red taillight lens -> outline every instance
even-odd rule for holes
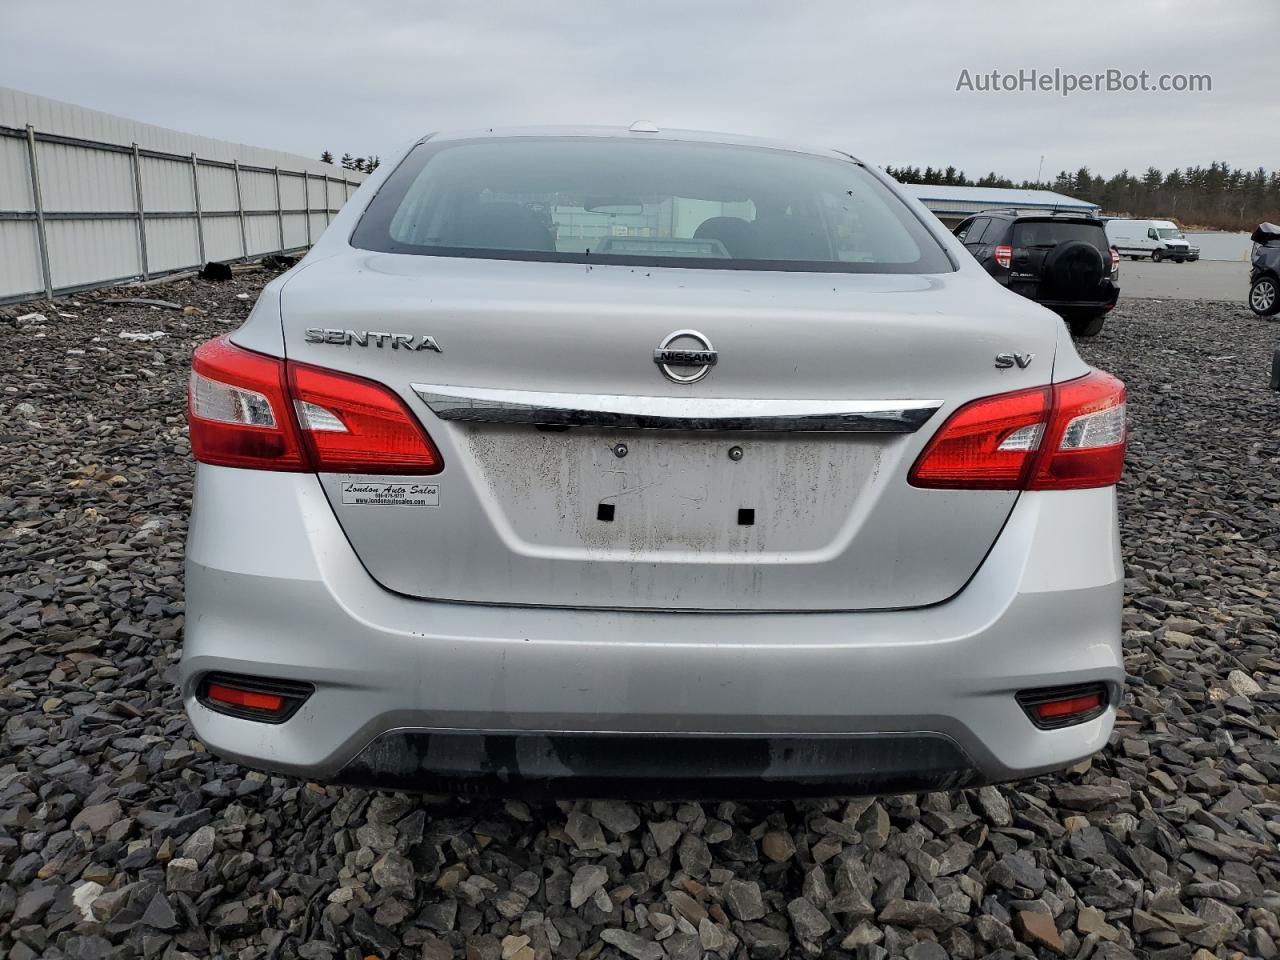
[[[1125,389],[1121,380],[1100,371],[1093,371],[1081,378],[1047,387],[1012,392],[974,401],[960,408],[940,427],[909,473],[909,483],[921,488],[1058,490],[1111,486],[1118,481],[1122,471],[1125,448]]]
[[[1012,247],[1008,245],[997,245],[994,250],[994,259],[999,266],[1006,269],[1010,268],[1012,256]]]
[[[283,710],[286,698],[277,694],[251,692],[232,688],[216,683],[208,683],[205,695],[209,700],[229,706],[272,712],[279,712]]]
[[[1110,249],[1111,265],[1111,270],[1113,273],[1117,271],[1119,267],[1121,258],[1116,247],[1112,246]]]
[[[322,472],[350,472],[380,474],[434,474],[442,469],[442,461],[434,446],[400,399],[384,386],[359,378],[307,365],[288,363],[289,385],[305,444],[312,456],[315,469]]]
[[[908,482],[917,487],[979,489],[1016,489],[1022,487],[1040,443],[1050,405],[1050,389],[1046,387],[1008,393],[971,402],[957,410],[935,435],[912,469]]]
[[[188,412],[193,453],[198,461],[223,466],[284,471],[351,472],[377,474],[435,474],[443,468],[442,457],[398,395],[383,385],[349,375],[269,357],[236,347],[225,337],[201,345],[193,356]]]
[[[306,470],[305,460],[286,395],[285,362],[235,347],[225,336],[202,344],[193,355],[188,411],[190,438],[194,456],[198,461],[222,466],[285,471]]]

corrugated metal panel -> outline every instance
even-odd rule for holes
[[[308,217],[284,214],[284,247],[294,249],[313,242],[365,176],[295,155],[182,133],[0,87],[0,135],[0,212],[21,218],[0,221],[0,302],[42,292],[44,283],[26,134],[28,123],[36,130],[36,153],[44,211],[60,215],[46,220],[51,278],[54,290],[91,285],[200,265],[198,225],[194,217],[152,216],[142,220],[147,237],[145,266],[138,243],[137,183],[140,179],[144,214],[195,213],[190,155],[199,157],[198,174],[206,259],[230,260],[275,251],[282,247],[280,210],[329,210]],[[232,162],[240,163],[239,196]],[[246,210],[243,232],[238,210]],[[303,172],[311,175],[304,191]],[[280,173],[278,198],[276,168]]]
[[[257,256],[267,253],[279,251],[281,247],[276,214],[273,212],[269,214],[254,214],[247,217],[246,228],[250,256]]]
[[[211,167],[202,165],[199,169],[199,183],[202,210],[207,212],[222,211],[236,211],[238,207],[236,195],[235,174],[233,170],[221,167]]]
[[[44,289],[37,241],[35,222],[9,221],[0,221],[0,268],[6,285],[11,288],[14,294],[39,292]]]
[[[208,260],[232,260],[242,256],[240,226],[238,218],[232,217],[207,218],[204,223],[206,254]]]
[[[195,218],[173,218],[147,221],[148,263],[150,271],[155,273],[182,269],[200,261]]]
[[[149,212],[192,212],[195,208],[192,180],[192,168],[189,162],[183,162],[145,157],[141,158],[141,176],[145,210]]]
[[[323,209],[324,205],[324,180],[308,177],[306,181],[307,195],[307,202],[306,207],[309,209]]]
[[[141,273],[136,223],[131,221],[102,220],[70,221],[53,220],[46,223],[52,279],[55,288],[90,284],[106,279],[121,279]]]
[[[286,249],[295,249],[307,245],[306,221],[304,216],[300,214],[285,214],[284,219],[284,236]]]
[[[298,176],[287,176],[282,174],[280,183],[282,207],[287,210],[300,210],[305,209],[306,203],[303,179]]]
[[[38,143],[36,148],[45,212],[80,212],[133,211],[135,207],[134,182],[131,157],[127,154],[106,152],[58,144]]]
[[[139,122],[0,86],[0,125],[22,128],[29,123],[38,131],[126,146],[136,143],[144,149],[186,156],[194,152],[202,159],[267,167],[279,166],[284,169],[342,176],[341,168],[299,155],[195,135]],[[346,170],[347,179],[360,182],[364,176]]]
[[[28,159],[28,147],[24,140],[9,138],[0,138],[0,209],[28,211],[34,208]]]
[[[245,210],[270,211],[276,210],[275,186],[274,174],[242,171],[240,175],[241,181],[241,191]]]

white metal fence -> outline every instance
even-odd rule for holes
[[[145,279],[194,267],[209,261],[234,261],[308,248],[364,177],[357,173],[297,156],[170,131],[0,87],[0,303],[66,294],[134,278]]]

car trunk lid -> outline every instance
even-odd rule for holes
[[[952,409],[973,398],[1050,381],[1055,325],[974,272],[929,276],[639,268],[353,253],[300,272],[282,291],[286,354],[297,360],[381,381],[400,394],[444,455],[444,472],[426,478],[325,474],[320,478],[343,529],[371,575],[389,589],[415,597],[485,603],[685,610],[846,610],[919,606],[944,600],[962,588],[995,540],[1017,497],[1014,491],[918,490],[905,479],[916,456]],[[717,362],[696,382],[675,382],[655,363],[655,351],[678,331],[694,331],[667,346],[681,354],[714,348]],[[707,354],[665,355],[676,377],[696,373]],[[1035,360],[998,370],[993,357],[1008,350]]]

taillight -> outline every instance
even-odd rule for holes
[[[1027,488],[1033,490],[1074,489],[1110,486],[1118,482],[1123,470],[1126,439],[1126,395],[1124,383],[1109,374],[1095,370],[1082,377],[1054,385],[1053,417],[1045,432],[1033,474]]]
[[[346,374],[272,358],[239,348],[224,337],[204,344],[194,353],[188,413],[193,453],[200,462],[225,466],[284,471],[347,472],[377,474],[436,474],[444,467],[433,443],[398,396],[383,385]]]
[[[190,438],[194,457],[201,462],[223,466],[288,471],[308,469],[286,396],[284,362],[242,349],[223,337],[202,344],[193,355],[188,412]]]
[[[978,399],[959,408],[939,429],[910,471],[909,483],[921,488],[1061,490],[1111,486],[1117,482],[1122,472],[1126,437],[1124,384],[1111,375],[1096,370],[1075,380]]]
[[[1012,247],[1008,245],[997,245],[994,250],[994,258],[997,264],[1002,268],[1008,269],[1011,265],[1012,253]]]
[[[329,370],[290,362],[288,366],[289,386],[304,441],[317,471],[380,474],[435,474],[442,468],[442,461],[434,446],[399,397],[380,384]]]
[[[1112,246],[1110,249],[1111,267],[1111,272],[1114,273],[1118,271],[1121,259],[1116,247]]]
[[[1050,405],[1050,388],[1044,387],[1003,394],[971,402],[957,410],[939,430],[914,466],[909,476],[910,484],[920,487],[979,489],[1017,489],[1022,487],[1043,434]]]

